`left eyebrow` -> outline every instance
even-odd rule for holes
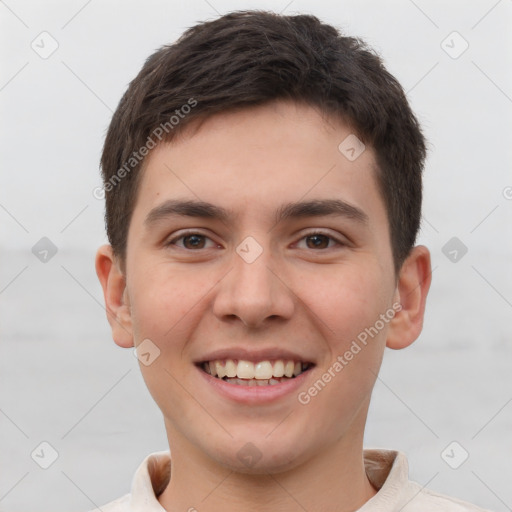
[[[363,210],[342,200],[336,199],[322,199],[303,202],[288,203],[280,207],[276,214],[276,223],[291,218],[317,217],[326,216],[339,216],[353,219],[365,224],[369,223],[369,217]]]
[[[365,224],[369,223],[369,217],[365,212],[357,207],[339,199],[323,199],[304,202],[287,203],[278,208],[275,215],[276,224],[288,219],[297,218],[331,216],[339,216],[349,218]],[[163,219],[173,216],[184,216],[201,218],[216,219],[225,223],[234,217],[234,212],[207,202],[192,200],[167,200],[150,211],[144,222],[147,227]]]

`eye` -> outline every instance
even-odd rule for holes
[[[318,231],[308,233],[300,239],[302,240],[306,240],[307,248],[322,249],[328,249],[333,247],[329,247],[330,241],[334,241],[338,246],[345,246],[346,244],[329,234]],[[308,238],[311,242],[309,245],[307,242]]]
[[[210,247],[219,246],[206,236],[200,233],[194,232],[187,232],[182,234],[178,237],[176,237],[166,243],[167,246],[176,245],[181,248],[189,250],[200,249],[205,249],[206,240],[210,240],[214,244]],[[183,240],[183,246],[177,244],[176,242],[182,240]]]
[[[174,245],[185,250],[193,250],[206,249],[220,246],[204,234],[197,232],[186,232],[170,240],[165,244],[168,246]],[[306,249],[328,249],[333,248],[333,244],[330,243],[334,241],[334,246],[346,246],[347,244],[327,233],[319,231],[314,231],[304,235],[299,241],[306,240]],[[210,247],[207,246],[208,239],[211,243]],[[182,240],[182,244],[176,243]]]

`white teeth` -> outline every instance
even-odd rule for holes
[[[252,362],[248,361],[240,360],[238,363],[237,370],[236,375],[237,373],[238,378],[249,379],[254,379],[255,375],[254,365]]]
[[[306,363],[298,362],[291,360],[277,360],[273,362],[266,360],[255,363],[245,360],[236,360],[228,359],[211,361],[203,363],[203,369],[208,373],[215,377],[222,379],[227,379],[231,382],[238,381],[248,385],[272,385],[282,382],[276,379],[297,377],[310,366]],[[254,380],[254,384],[251,381]]]
[[[212,371],[212,375],[216,375],[220,378],[222,378],[227,375],[226,372],[226,368],[224,364],[220,361],[215,361],[214,366],[214,368],[212,368],[212,362],[210,362],[210,368]]]
[[[290,378],[293,376],[294,368],[295,366],[293,361],[287,361],[285,366],[284,369],[284,374],[285,376]]]
[[[268,361],[263,361],[254,365],[254,378],[259,379],[266,380],[270,379],[273,375],[273,371],[272,364]]]
[[[252,379],[227,378],[226,382],[239,385],[246,386],[252,386],[250,387],[259,386],[264,386],[278,384],[281,382],[275,379],[262,380]]]
[[[237,375],[237,366],[234,362],[233,360],[227,360],[225,365],[226,371],[226,376],[230,378],[236,377]]]
[[[284,375],[284,362],[281,360],[279,360],[275,362],[273,368],[273,376],[276,377],[283,377]]]

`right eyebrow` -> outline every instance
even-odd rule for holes
[[[217,219],[225,223],[232,215],[229,211],[215,205],[203,201],[187,200],[167,200],[151,210],[145,219],[144,223],[148,226],[154,224],[163,219],[177,215],[182,216],[197,217],[213,219]]]

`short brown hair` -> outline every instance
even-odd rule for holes
[[[135,203],[143,163],[149,149],[161,141],[168,142],[193,120],[209,117],[217,113],[266,103],[273,100],[286,99],[308,104],[348,124],[360,140],[375,150],[378,165],[377,182],[387,210],[396,273],[414,245],[421,220],[422,184],[421,176],[426,153],[425,140],[400,84],[385,68],[380,57],[359,38],[343,36],[333,27],[310,15],[287,16],[259,10],[231,12],[213,21],[203,22],[187,30],[174,44],[164,46],[150,56],[123,96],[112,118],[103,148],[101,165],[106,201],[105,221],[108,238],[115,254],[124,266],[129,225]]]

